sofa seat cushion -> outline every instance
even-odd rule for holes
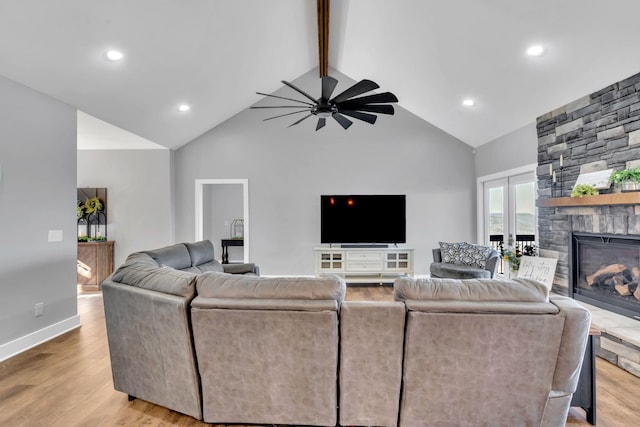
[[[469,279],[465,280],[432,278],[428,279],[419,279],[403,277],[395,280],[394,285],[394,299],[399,300],[440,300],[486,302],[511,302],[544,303],[549,302],[549,291],[545,285],[535,280],[520,278],[506,280],[500,279]]]
[[[112,281],[155,291],[188,298],[192,298],[195,293],[195,282],[196,274],[188,272],[180,271],[170,267],[158,267],[155,261],[148,255],[144,253],[134,253],[128,257],[124,264],[119,267],[113,274],[111,278]]]
[[[224,272],[224,270],[223,266],[219,261],[215,260],[211,260],[205,263],[199,264],[194,268],[197,268],[201,273],[211,271],[220,272]]]
[[[460,265],[441,262],[437,263],[432,263],[430,267],[431,276],[442,278],[465,279],[484,278],[491,278],[491,272],[480,268],[466,265]]]
[[[196,282],[197,292],[200,297],[209,298],[256,299],[281,299],[304,300],[334,300],[340,303],[344,300],[346,285],[343,279],[336,276],[318,277],[261,277],[245,275],[233,275],[215,272],[206,272],[198,276]]]

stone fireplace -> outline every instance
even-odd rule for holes
[[[601,195],[586,197],[582,200],[569,198],[572,188],[581,172],[609,169],[618,170],[640,166],[640,77],[639,73],[537,118],[538,148],[538,237],[540,256],[555,257],[558,261],[553,287],[554,292],[572,296],[612,316],[609,312],[623,313],[629,317],[615,322],[625,323],[626,327],[604,328],[600,337],[593,337],[597,355],[640,378],[640,346],[637,334],[640,328],[639,310],[640,302],[635,300],[638,290],[640,262],[640,192],[614,194],[612,189],[601,191]],[[557,182],[553,185],[553,171]]]
[[[569,247],[569,295],[578,300],[621,314],[640,320],[640,235],[619,235],[572,232]]]
[[[538,229],[540,253],[559,258],[554,283],[554,291],[569,295],[569,249],[571,232],[630,235],[640,235],[640,204],[634,202],[593,205],[576,203],[554,204],[547,202],[569,196],[573,185],[582,169],[592,166],[619,170],[640,165],[640,73],[577,100],[537,118],[538,148]],[[557,181],[554,186],[550,166],[556,174]],[[562,169],[559,164],[561,155],[563,159]]]

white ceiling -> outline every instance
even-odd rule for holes
[[[178,148],[262,98],[254,92],[273,92],[281,86],[280,80],[293,80],[317,65],[316,0],[0,0],[0,74],[67,103],[91,115],[168,148]],[[544,113],[640,71],[640,24],[640,0],[393,0],[334,0],[331,5],[330,66],[356,80],[367,78],[378,82],[383,90],[397,94],[401,106],[470,145],[476,147],[530,123]],[[109,63],[103,56],[108,47],[121,49],[126,56],[121,63]],[[538,42],[548,49],[542,57],[526,57],[524,49]],[[476,107],[466,108],[460,103],[466,96],[476,99]],[[189,113],[178,113],[177,106],[184,101],[193,107]],[[303,88],[314,94],[319,92],[319,87]]]

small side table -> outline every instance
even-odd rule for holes
[[[595,349],[593,343],[593,337],[601,334],[599,330],[592,326],[590,329],[586,347],[582,366],[576,391],[572,396],[571,406],[584,408],[587,421],[592,425],[596,425],[596,377],[595,354]]]
[[[222,264],[228,264],[229,262],[228,247],[231,246],[244,246],[244,240],[242,239],[221,239],[222,253]]]

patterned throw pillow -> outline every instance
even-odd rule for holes
[[[479,245],[467,243],[465,243],[462,251],[464,255],[463,262],[467,265],[478,267],[484,269],[486,266],[486,262],[492,250],[490,246]]]
[[[447,263],[459,265],[465,265],[484,269],[486,266],[486,261],[492,250],[491,246],[478,245],[465,242],[455,243],[439,242],[443,263]]]
[[[465,242],[455,243],[439,242],[441,253],[442,262],[447,263],[461,265],[466,265],[463,261],[463,251]]]

